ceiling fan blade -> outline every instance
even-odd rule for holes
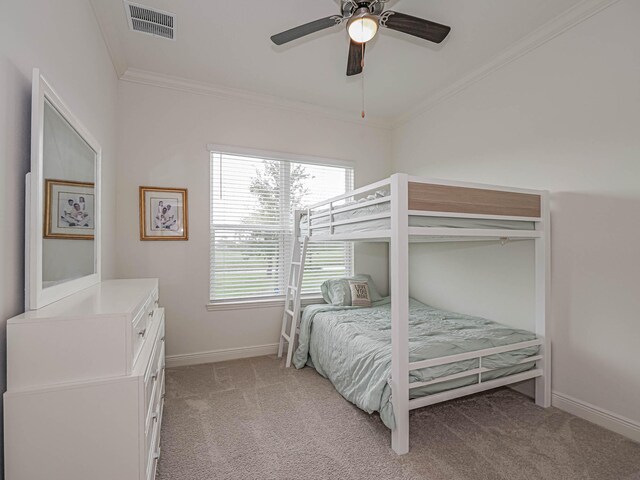
[[[384,11],[380,17],[380,25],[387,28],[425,39],[435,43],[441,43],[447,36],[451,29],[450,27],[430,21],[409,15],[393,11]]]
[[[349,49],[347,69],[347,76],[351,76],[356,75],[362,73],[363,69],[363,61],[364,49],[366,44],[360,44],[355,42],[351,40]]]
[[[281,45],[321,30],[335,26],[342,22],[342,17],[338,15],[334,15],[305,24],[288,30],[272,36],[271,39],[276,45]]]

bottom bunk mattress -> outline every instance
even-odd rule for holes
[[[297,369],[309,365],[330,380],[341,395],[368,413],[379,412],[384,424],[393,429],[395,425],[390,399],[391,391],[387,381],[391,373],[391,304],[388,296],[367,308],[325,305],[312,305],[305,308],[300,325],[299,345],[294,356],[294,364]],[[440,310],[411,299],[409,307],[409,359],[414,362],[533,340],[537,335],[528,331],[509,327],[486,319]],[[535,366],[534,361],[526,363],[526,358],[538,354],[538,346],[484,357],[482,367],[497,369],[482,375],[484,381],[529,370]],[[412,371],[408,382],[423,382],[477,368],[478,360],[474,359]],[[475,375],[410,390],[410,398],[415,398],[478,383]]]

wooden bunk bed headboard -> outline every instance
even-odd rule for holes
[[[523,193],[508,191],[475,188],[416,182],[408,182],[409,210],[444,212],[467,214],[492,215],[539,218],[541,214],[541,196],[537,194]]]

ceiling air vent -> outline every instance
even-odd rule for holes
[[[130,2],[125,0],[125,4],[127,16],[130,28],[135,31],[168,39],[175,40],[175,15],[173,14]]]

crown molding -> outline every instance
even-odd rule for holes
[[[551,20],[496,56],[491,60],[480,67],[471,71],[455,82],[427,97],[408,111],[391,120],[393,129],[398,128],[415,118],[425,113],[440,103],[457,95],[477,82],[534,50],[614,4],[620,0],[584,0]]]
[[[258,106],[283,109],[289,111],[327,118],[356,125],[387,130],[392,130],[392,118],[369,116],[364,120],[359,117],[359,112],[352,112],[284,98],[275,96],[237,89],[158,73],[134,68],[128,65],[117,31],[111,30],[113,27],[104,22],[100,12],[100,0],[90,0],[90,4],[97,22],[117,76],[121,80],[140,84],[165,88],[201,95],[206,95],[233,101],[239,101]]]
[[[190,80],[129,67],[121,52],[121,45],[112,44],[108,39],[114,37],[107,34],[106,28],[98,14],[94,0],[90,0],[117,75],[121,80],[202,95],[243,102],[264,107],[277,108],[295,112],[309,114],[353,124],[388,130],[396,129],[433,108],[440,103],[457,95],[477,82],[534,50],[619,1],[620,0],[584,0],[554,18],[505,50],[483,65],[469,72],[458,80],[426,97],[409,110],[395,117],[372,117],[362,120],[352,113],[305,102],[296,101],[280,97]]]
[[[291,100],[280,97],[263,94],[206,83],[199,82],[183,78],[156,73],[133,68],[128,68],[120,78],[123,81],[175,90],[200,95],[210,96],[227,100],[244,102],[248,104],[271,108],[276,108],[299,113],[318,116],[349,123],[387,130],[391,130],[392,126],[390,120],[379,117],[372,117],[362,120],[353,113],[320,106],[309,103]]]

